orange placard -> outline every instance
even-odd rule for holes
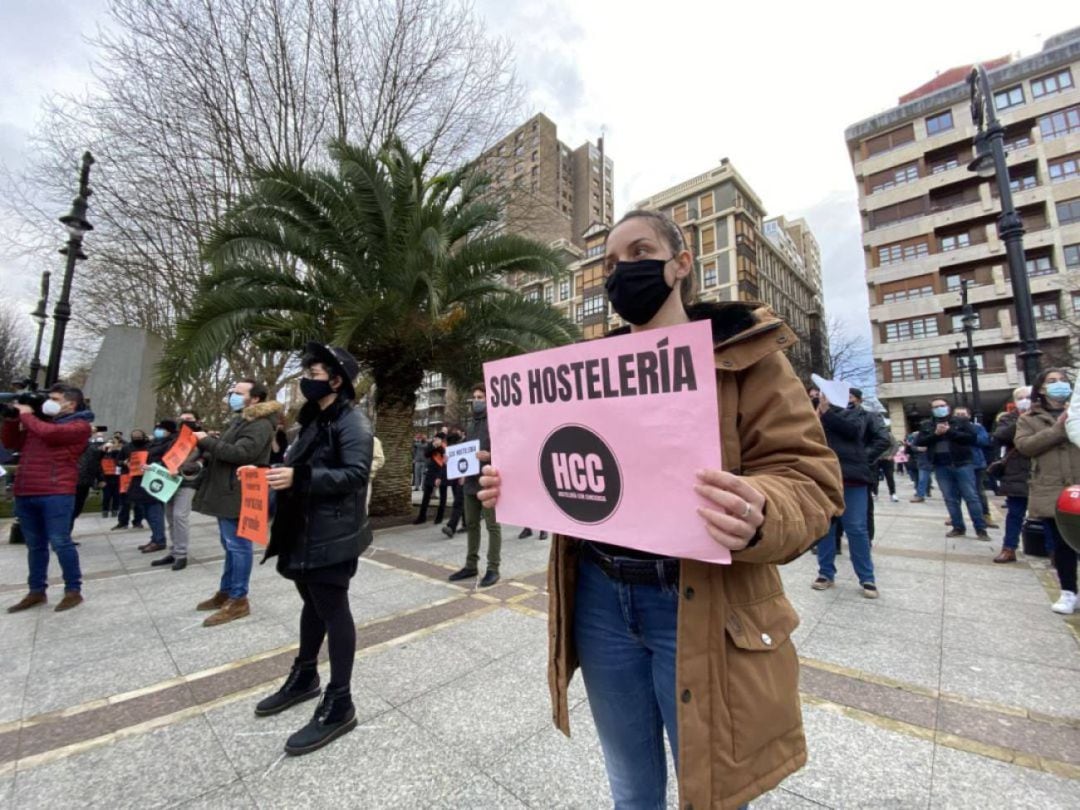
[[[105,458],[101,460],[101,469],[104,476],[112,476],[116,474],[116,463],[115,459]]]
[[[165,466],[172,475],[176,475],[179,469],[197,445],[197,439],[191,429],[186,424],[181,427],[178,437],[169,450],[164,455],[162,460]]]
[[[148,459],[148,451],[132,451],[129,456],[128,462],[129,472],[132,477],[138,477],[142,476]]]
[[[119,482],[119,490],[121,494],[126,494],[130,488],[132,477],[130,474],[121,474]]]
[[[268,544],[269,536],[269,489],[267,481],[267,468],[249,467],[241,467],[238,472],[241,483],[241,510],[237,535],[250,541],[264,546]]]

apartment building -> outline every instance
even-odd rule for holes
[[[966,168],[973,156],[967,65],[949,70],[899,99],[898,106],[850,126],[845,133],[858,190],[879,399],[888,407],[894,424],[915,425],[928,414],[928,400],[968,387],[962,378],[967,353],[961,318],[961,286],[966,281],[976,318],[973,344],[984,413],[997,413],[1022,378],[1017,356],[1019,349],[1009,270],[995,224],[1000,210],[995,180],[983,180]],[[1024,251],[1044,364],[1076,365],[1076,343],[1072,326],[1080,315],[1080,77],[1080,27],[1047,39],[1041,51],[1023,59],[1002,58],[986,63],[997,113],[1004,127],[1011,189],[1025,228]]]

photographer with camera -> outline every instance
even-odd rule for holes
[[[49,550],[51,546],[61,566],[66,593],[55,609],[59,612],[75,607],[83,601],[81,590],[82,581],[78,552],[72,540],[71,532],[78,477],[78,462],[91,436],[94,414],[86,407],[81,389],[57,384],[50,388],[39,417],[32,406],[21,402],[11,406],[17,417],[4,419],[0,441],[7,449],[21,452],[20,461],[14,489],[16,513],[26,542],[29,572],[27,596],[8,609],[9,614],[47,603]]]
[[[966,504],[978,539],[989,541],[983,508],[977,493],[973,453],[977,451],[978,435],[975,427],[969,418],[953,415],[946,400],[938,397],[931,402],[933,418],[922,423],[914,444],[926,448],[934,468],[937,481],[948,510],[952,527],[946,537],[966,536],[966,530],[960,499]]]

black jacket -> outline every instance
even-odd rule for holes
[[[355,559],[371,544],[373,536],[366,512],[366,494],[373,452],[373,434],[367,418],[348,400],[336,400],[323,412],[316,403],[307,403],[299,414],[301,432],[286,454],[285,465],[294,468],[293,487],[278,492],[278,506],[264,560],[280,555],[279,570],[301,571],[328,566]]]
[[[1001,494],[1006,496],[1027,497],[1030,474],[1030,459],[1017,451],[1014,442],[1019,415],[1016,411],[1002,415],[992,437],[1005,450],[1003,471],[999,476]]]
[[[490,452],[491,444],[486,411],[472,416],[466,427],[466,441],[479,440],[479,450]],[[465,494],[476,495],[480,491],[479,476],[469,476],[464,479],[463,490]],[[481,468],[485,465],[481,462]]]
[[[950,416],[945,419],[931,419],[923,422],[915,441],[916,445],[926,447],[932,464],[939,464],[938,455],[942,453],[942,448],[947,447],[951,465],[958,466],[973,464],[973,449],[977,442],[977,433],[973,424],[968,420],[961,420]],[[937,424],[947,422],[949,429],[939,437],[935,432]]]
[[[888,446],[890,440],[882,425],[880,430],[872,415],[861,408],[842,408],[834,406],[820,416],[827,442],[840,461],[843,479],[846,484],[869,484],[877,474],[872,464]]]

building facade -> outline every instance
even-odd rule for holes
[[[995,223],[1000,210],[994,178],[986,180],[969,171],[973,135],[966,78],[972,66],[952,69],[901,98],[898,106],[849,127],[845,133],[858,190],[879,399],[888,407],[893,423],[912,427],[927,414],[931,397],[964,398],[968,386],[966,337],[962,331],[961,292],[965,282],[975,314],[974,361],[985,414],[994,415],[1022,381],[1017,355],[1019,348],[1009,271]],[[1023,220],[1025,256],[1044,365],[1076,365],[1075,323],[1080,315],[1080,127],[1080,28],[1049,38],[1040,52],[1022,59],[1000,59],[987,64],[996,110],[1005,130],[1005,145],[1015,205]]]

